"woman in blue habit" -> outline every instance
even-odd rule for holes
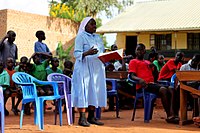
[[[89,127],[91,123],[97,125],[101,125],[105,124],[101,122],[96,119],[94,115],[95,112],[95,108],[99,107],[105,107],[107,102],[106,82],[105,77],[105,69],[104,65],[98,58],[99,54],[104,52],[104,45],[102,40],[99,35],[95,34],[96,30],[96,21],[92,18],[90,17],[86,17],[81,23],[79,29],[78,34],[75,40],[74,58],[75,57],[76,58],[72,79],[72,103],[73,107],[77,107],[80,114],[80,117],[78,123],[81,126]],[[88,108],[88,117],[86,120],[85,111],[86,113],[86,108]]]

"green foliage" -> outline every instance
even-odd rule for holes
[[[112,16],[112,11],[111,13],[110,7],[117,7],[120,11],[122,8],[122,4],[117,1],[119,0],[61,0],[61,3],[64,3],[69,6],[72,6],[74,9],[84,11],[86,14],[86,16],[91,16],[95,18],[96,18],[97,13],[102,12],[100,11],[105,11],[107,16]]]
[[[64,18],[72,20],[78,23],[82,21],[82,19],[86,17],[86,13],[82,10],[76,10],[73,6],[65,4],[56,3],[52,3],[54,4],[51,4],[50,13],[49,11],[50,16],[55,17]]]
[[[61,3],[54,2],[53,0],[52,0],[51,5],[50,12],[50,16],[56,17],[69,19],[79,23],[87,16],[91,16],[95,18],[97,24],[97,28],[101,26],[102,25],[102,21],[100,18],[96,18],[97,13],[104,11],[106,12],[107,17],[111,17],[112,15],[112,10],[109,10],[113,7],[115,7],[119,10],[122,10],[123,5],[124,6],[128,6],[132,4],[133,4],[133,0],[127,0],[129,1],[123,0],[122,3],[118,2],[118,0],[61,0]],[[57,50],[56,50],[60,59],[71,58],[69,52],[70,54],[70,51],[74,45],[74,44],[71,46],[65,51],[63,50],[61,42],[58,45]],[[107,47],[107,44],[106,37],[102,35],[100,36],[102,37],[105,47]]]
[[[74,46],[74,44],[73,44],[70,46],[65,50],[64,50],[61,42],[59,42],[57,47],[56,49],[56,53],[59,57],[59,59],[63,60],[61,59],[65,59],[70,60],[71,58],[70,52]]]
[[[61,0],[61,3],[58,3],[53,0],[51,2],[50,16],[57,17],[65,18],[73,20],[76,22],[81,22],[82,19],[87,16],[91,16],[95,18],[96,20],[96,15],[102,11],[105,11],[107,17],[112,17],[112,12],[111,8],[115,7],[116,8],[118,9],[118,12],[123,11],[123,8],[125,8],[128,6],[132,5],[134,2],[134,0],[123,0],[120,2],[117,1],[119,0]]]
[[[73,47],[74,47],[74,43],[65,50],[64,51],[63,46],[61,42],[59,42],[57,48],[56,49],[56,53],[58,56],[60,61],[60,65],[59,65],[61,69],[63,68],[64,60],[69,60],[73,57],[72,56],[70,53]]]

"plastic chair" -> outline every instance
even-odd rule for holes
[[[40,81],[28,74],[23,72],[17,72],[13,74],[12,79],[15,83],[21,87],[23,95],[22,103],[22,107],[20,117],[20,128],[22,128],[23,117],[24,111],[24,106],[26,103],[33,102],[34,104],[34,124],[38,124],[39,126],[39,130],[43,130],[44,128],[44,109],[43,109],[45,99],[46,100],[58,100],[58,105],[60,120],[60,127],[62,124],[62,102],[61,97],[58,92],[58,86],[56,82]],[[54,95],[50,96],[42,96],[38,97],[36,88],[36,84],[43,85],[52,85],[54,93]]]
[[[50,81],[56,81],[58,83],[59,89],[59,94],[61,95],[61,99],[65,99],[66,107],[66,108],[67,114],[66,112],[68,124],[69,125],[73,124],[73,118],[74,118],[72,114],[73,110],[71,104],[71,89],[70,91],[71,85],[71,78],[63,74],[55,73],[51,73],[53,74],[49,74],[47,78],[49,82]]]
[[[115,96],[116,98],[116,118],[119,118],[119,101],[117,89],[117,80],[115,79],[111,79],[107,78],[106,81],[108,81],[112,83],[112,89],[108,91],[107,90],[107,94],[108,98],[110,96]],[[101,107],[97,107],[99,108],[96,108],[96,118],[99,119],[101,118]]]
[[[4,109],[4,98],[3,93],[3,89],[0,85],[0,110],[1,116],[0,114],[1,119],[0,117],[1,123],[0,122],[1,126],[1,133],[4,133],[5,120],[4,116],[5,118]]]
[[[136,109],[137,100],[142,97],[143,97],[144,105],[144,121],[145,123],[149,123],[149,119],[150,120],[152,119],[153,109],[153,102],[156,100],[157,96],[157,95],[152,93],[146,92],[144,88],[142,88],[142,91],[138,92],[140,91],[136,91],[136,94],[134,102],[134,106],[132,118],[132,121],[134,121]],[[130,80],[130,75],[128,75],[128,81],[134,84],[137,84],[137,81],[135,81],[131,79]]]
[[[169,87],[170,86],[174,87],[175,77],[176,79],[176,73],[172,75],[171,80],[170,82],[166,80],[158,80],[158,83],[164,86],[165,87]]]
[[[173,76],[171,78],[170,86],[174,87],[175,84],[176,74],[177,73],[173,74]]]

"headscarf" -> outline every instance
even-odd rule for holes
[[[78,34],[83,33],[81,32],[85,31],[85,27],[87,24],[92,18],[93,17],[87,17],[83,19],[79,27]]]

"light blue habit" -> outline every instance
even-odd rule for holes
[[[83,108],[87,108],[89,104],[96,107],[100,106],[101,107],[106,107],[107,99],[106,82],[105,73],[105,69],[104,65],[98,58],[98,54],[104,52],[104,46],[102,40],[99,35],[87,33],[88,32],[84,31],[80,33],[76,36],[75,43],[74,55],[76,59],[72,78],[72,87],[71,91],[72,101],[72,106],[74,107]],[[83,52],[87,51],[93,46],[99,50],[97,54],[93,55],[89,55],[83,58],[82,56]]]

